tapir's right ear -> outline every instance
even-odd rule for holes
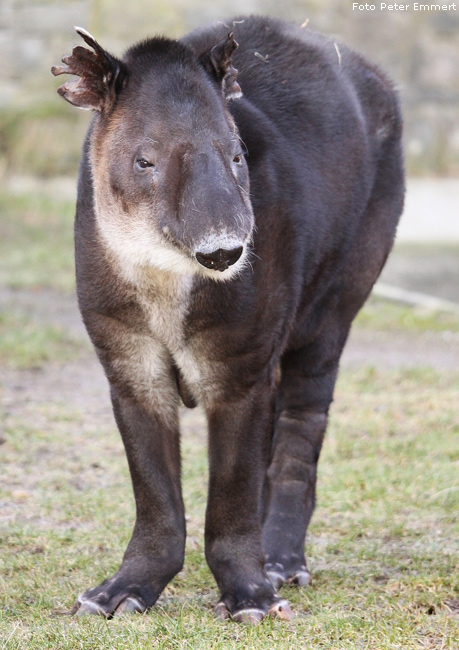
[[[69,81],[58,88],[57,92],[70,103],[82,109],[92,109],[102,112],[108,111],[113,105],[118,93],[127,81],[127,71],[124,64],[104,50],[86,30],[76,26],[75,30],[94,51],[81,46],[76,46],[73,50],[71,55],[64,56],[62,60],[65,66],[53,66],[51,72],[56,76],[63,74],[77,75],[79,79]]]

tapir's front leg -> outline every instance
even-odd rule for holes
[[[100,614],[107,617],[128,611],[145,611],[153,605],[166,585],[182,567],[184,558],[185,528],[184,512],[180,484],[180,458],[178,426],[176,408],[165,400],[162,405],[162,412],[136,400],[132,394],[123,394],[112,386],[112,398],[116,420],[122,436],[126,451],[134,489],[137,516],[133,534],[118,572],[99,586],[88,590],[79,597],[74,609],[80,613]]]
[[[216,614],[223,618],[230,616],[239,622],[256,623],[269,613],[288,619],[292,616],[288,603],[280,599],[264,571],[264,559],[261,542],[261,498],[268,451],[269,430],[272,420],[272,389],[262,383],[245,392],[237,399],[217,404],[208,410],[209,424],[209,450],[210,476],[205,538],[206,546],[206,557],[220,590],[220,601],[216,608]]]

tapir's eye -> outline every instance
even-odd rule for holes
[[[237,154],[233,159],[233,163],[237,164],[241,164],[242,162],[242,154]]]
[[[144,170],[151,167],[154,167],[154,164],[143,158],[139,158],[135,160],[135,165],[138,170]]]

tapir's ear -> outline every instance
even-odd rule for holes
[[[204,66],[216,79],[221,84],[223,95],[227,100],[242,97],[242,92],[237,80],[238,71],[233,66],[232,61],[234,52],[238,46],[233,34],[231,31],[227,37],[223,39],[200,57],[200,61]]]
[[[127,71],[123,63],[104,50],[86,30],[76,26],[75,30],[94,51],[81,46],[76,46],[73,50],[71,55],[64,56],[62,60],[65,66],[53,66],[51,72],[56,76],[63,74],[77,75],[79,79],[69,81],[58,88],[57,92],[70,103],[80,108],[102,112],[109,110],[113,105],[117,95],[127,80]]]

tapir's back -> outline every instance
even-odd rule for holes
[[[356,131],[363,131],[371,137],[385,135],[400,128],[401,120],[397,100],[390,81],[378,68],[344,45],[318,33],[268,17],[252,16],[238,19],[226,24],[220,23],[200,31],[193,32],[182,40],[198,52],[202,52],[227,35],[228,31],[233,31],[239,46],[234,55],[234,62],[244,97],[260,110],[291,142],[301,146],[305,141],[306,128],[310,150],[315,140],[322,145],[331,136],[338,142]]]

